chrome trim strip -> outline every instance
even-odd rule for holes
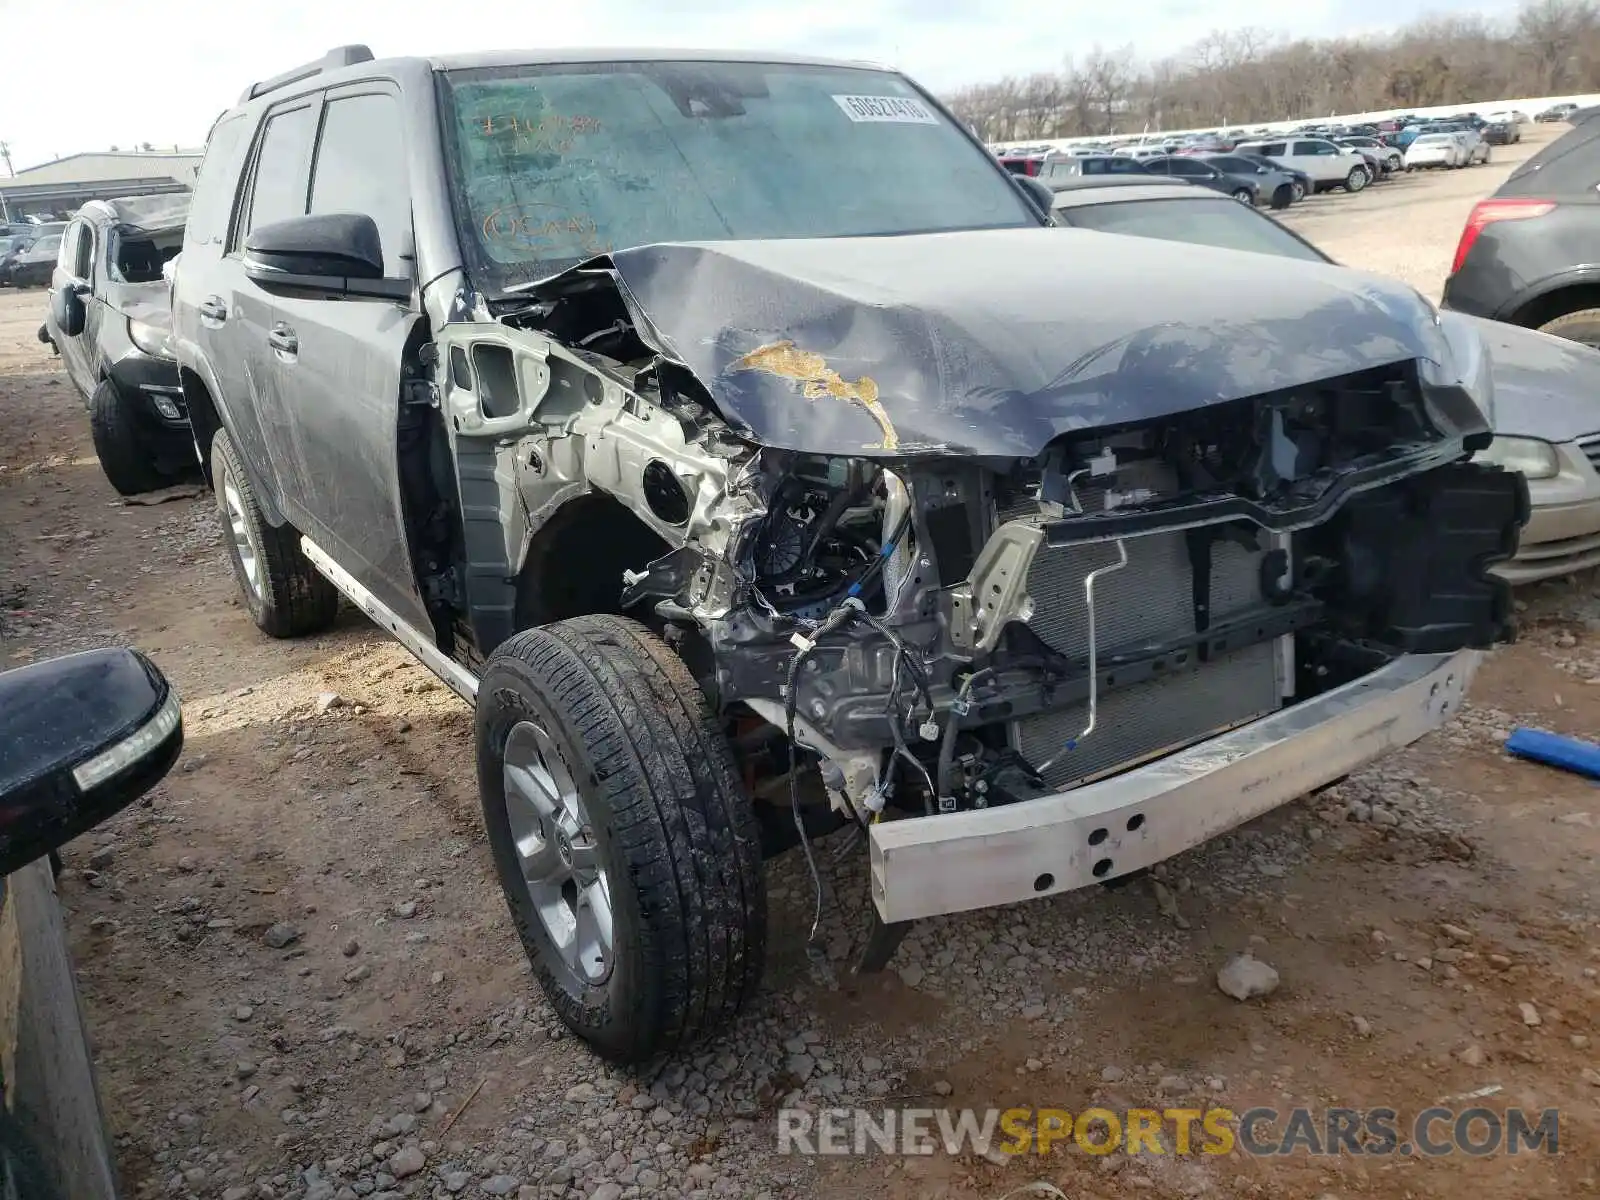
[[[416,659],[469,704],[474,704],[478,688],[478,680],[471,672],[441,652],[432,642],[377,599],[308,537],[302,536],[301,549],[314,566],[348,598],[377,623],[393,635]]]

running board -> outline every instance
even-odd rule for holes
[[[378,600],[312,540],[302,535],[301,549],[309,561],[344,595],[379,625],[388,631],[424,666],[469,704],[474,704],[478,688],[477,678],[464,667],[444,654],[427,638]]]

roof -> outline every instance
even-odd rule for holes
[[[170,179],[192,187],[202,156],[198,153],[85,152],[17,172],[14,177],[0,180],[0,192],[41,185],[88,183],[104,180]]]
[[[698,61],[889,70],[893,69],[871,62],[769,52],[714,50],[710,49],[614,48],[599,47],[528,50],[498,50],[432,57],[427,60],[434,70],[460,70],[477,68],[597,62],[689,62]]]
[[[241,107],[258,99],[335,85],[347,79],[421,71],[450,71],[593,63],[714,62],[882,70],[894,69],[871,62],[769,52],[623,47],[499,50],[427,57],[396,57],[378,60],[365,45],[340,46],[321,57],[250,85],[235,107]]]
[[[1215,191],[1193,185],[1183,179],[1155,177],[1141,178],[1137,176],[1095,176],[1072,181],[1075,185],[1056,192],[1052,208],[1069,208],[1111,202],[1182,198],[1209,199],[1228,198]]]
[[[111,221],[120,226],[149,233],[181,230],[186,223],[190,200],[189,193],[173,195],[155,195],[92,201],[85,205],[85,209],[102,210]]]

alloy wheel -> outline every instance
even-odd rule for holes
[[[259,597],[261,593],[261,562],[245,517],[243,504],[235,483],[231,477],[224,476],[222,491],[230,535],[247,583],[253,595]]]
[[[534,721],[524,720],[512,727],[504,750],[504,775],[507,816],[525,887],[555,953],[578,978],[592,986],[603,984],[613,970],[614,932],[610,883],[599,861],[592,828],[576,784],[548,732]]]

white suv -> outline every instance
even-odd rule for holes
[[[1238,145],[1233,152],[1265,157],[1286,167],[1304,172],[1312,179],[1313,190],[1319,191],[1341,186],[1351,192],[1361,191],[1371,180],[1371,172],[1360,150],[1341,146],[1322,138],[1289,138],[1272,141],[1249,142]]]

